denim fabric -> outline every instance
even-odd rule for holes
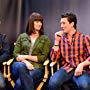
[[[86,72],[82,72],[84,73],[80,76],[78,77],[73,76],[73,81],[77,84],[78,88],[78,90],[90,90],[90,74],[89,76]]]
[[[12,66],[12,71],[13,75],[17,78],[14,90],[34,90],[35,89],[34,85],[42,78],[43,74],[42,69],[40,69],[28,70],[25,64],[21,62],[14,62]]]
[[[66,73],[67,72],[63,69],[61,69],[56,72],[55,73],[51,78],[50,76],[49,85],[49,90],[61,90],[61,85],[65,82],[70,79],[70,75]]]
[[[61,68],[61,69],[56,72],[52,77],[50,77],[48,89],[51,90],[61,90],[61,85],[62,85],[66,82],[70,80],[71,80],[76,83],[77,87],[78,85],[78,90],[90,90],[90,77],[87,73],[86,75],[86,72],[82,73],[84,74],[78,77],[75,77],[74,74],[74,72],[67,73],[64,69]],[[77,90],[77,89],[76,88],[76,90]]]
[[[4,90],[5,88],[5,81],[3,76],[1,72],[0,73],[0,90]]]

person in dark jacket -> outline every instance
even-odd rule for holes
[[[10,56],[10,47],[9,43],[5,34],[1,34],[0,32],[0,68],[1,70],[2,63],[8,60]],[[4,90],[5,88],[5,81],[2,73],[0,69],[0,90]]]

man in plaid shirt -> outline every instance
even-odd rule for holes
[[[63,83],[69,80],[73,80],[76,84],[78,86],[78,90],[90,90],[90,75],[88,73],[88,67],[90,64],[90,39],[88,35],[86,35],[82,34],[77,31],[77,19],[75,14],[71,13],[67,13],[62,15],[61,16],[60,24],[62,31],[56,32],[55,35],[55,40],[53,48],[52,46],[51,55],[51,59],[52,61],[56,61],[60,60],[61,63],[63,60],[63,64],[61,68],[56,72],[54,74],[50,79],[49,82],[49,90],[61,90],[61,85],[63,85]]]

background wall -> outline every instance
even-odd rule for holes
[[[9,40],[10,43],[12,43],[16,41],[16,39],[20,33],[24,32],[25,31],[26,21],[29,15],[31,10],[31,7],[30,2],[32,1],[28,0],[0,0],[0,32],[3,33],[7,34],[7,36]]]
[[[17,37],[20,33],[25,32],[25,28],[27,21],[27,20],[29,16],[32,12],[39,12],[44,18],[44,22],[45,20],[44,24],[45,34],[47,34],[50,38],[53,44],[54,37],[54,34],[55,32],[60,30],[60,27],[59,22],[61,14],[67,12],[72,12],[76,14],[78,19],[78,23],[77,28],[78,26],[78,31],[80,31],[82,33],[89,34],[90,36],[90,29],[89,31],[90,27],[90,0],[0,0],[0,32],[7,34],[9,41],[12,43],[17,40],[16,39]]]

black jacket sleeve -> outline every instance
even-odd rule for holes
[[[2,34],[0,34],[0,64],[3,62],[8,60],[10,56],[10,46],[8,41],[6,35]]]

